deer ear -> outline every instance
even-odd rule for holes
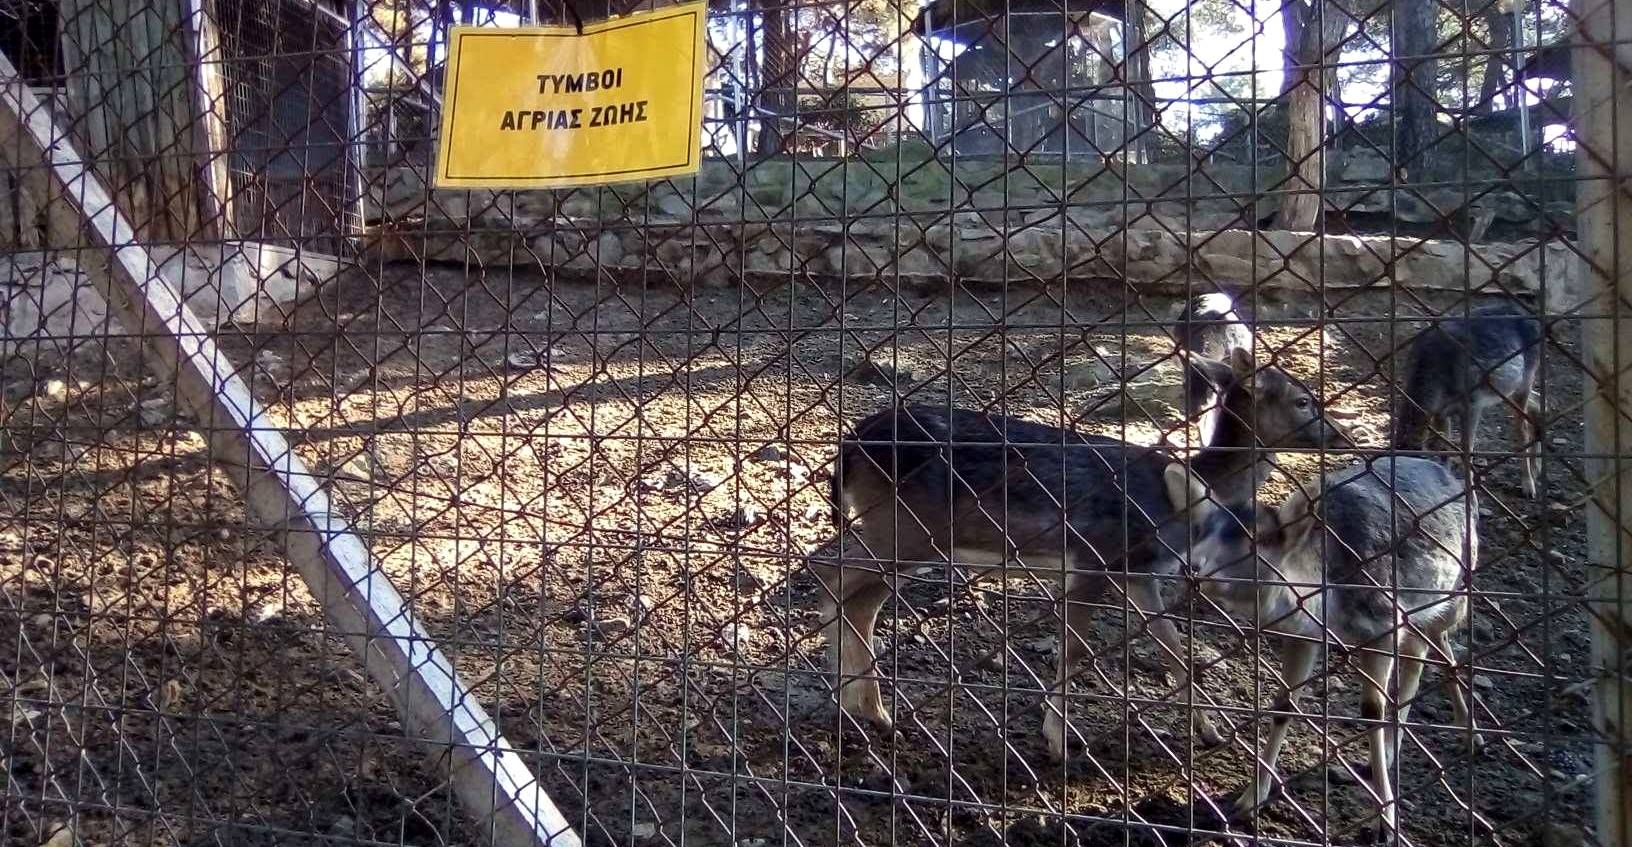
[[[1314,513],[1311,500],[1300,484],[1278,510],[1266,510],[1267,514],[1272,515],[1277,525],[1277,540],[1286,550],[1302,543],[1315,527],[1319,517]]]
[[[1232,382],[1232,369],[1228,363],[1201,355],[1188,353],[1184,355],[1186,365],[1191,372],[1217,390],[1222,391]]]
[[[1197,477],[1181,462],[1173,462],[1164,469],[1164,483],[1170,504],[1176,513],[1190,510],[1190,521],[1197,524],[1212,508],[1212,502],[1204,482]]]
[[[1234,377],[1237,381],[1245,382],[1252,377],[1256,370],[1252,355],[1247,349],[1240,347],[1235,347],[1231,350],[1229,363]]]

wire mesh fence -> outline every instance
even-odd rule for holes
[[[1325,2],[710,2],[703,163],[697,177],[547,192],[444,190],[430,185],[450,28],[589,20],[650,5],[457,4],[428,0],[0,4],[0,259],[4,389],[0,417],[0,766],[5,844],[532,844],[570,844],[1333,843],[1624,844],[1593,801],[1617,776],[1620,302],[1590,295],[1617,271],[1619,148],[1607,9],[1557,3]]]

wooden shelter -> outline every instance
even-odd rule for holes
[[[1120,149],[1133,121],[1124,92],[1123,0],[1063,4],[1054,0],[934,0],[923,7],[912,29],[924,42],[924,97],[928,130],[936,142],[949,141],[942,149],[962,155],[1019,155],[1027,157],[1099,157]]]

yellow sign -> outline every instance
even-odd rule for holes
[[[705,51],[705,3],[693,3],[586,25],[581,35],[573,28],[533,27],[510,29],[459,27],[452,28],[435,179],[437,187],[549,188],[652,179],[696,172],[699,168]]]

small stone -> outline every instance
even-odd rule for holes
[[[234,536],[232,530],[226,527],[220,527],[215,532],[215,537],[218,542],[230,542]]]
[[[656,836],[658,829],[657,824],[650,822],[640,822],[633,825],[631,832],[632,837],[638,840],[648,840]]]
[[[1007,650],[1003,649],[984,657],[977,664],[977,669],[1001,672],[1006,668],[1007,658]]]
[[[1566,664],[1573,661],[1573,654],[1566,652],[1562,652],[1557,654],[1556,658],[1559,663]]]
[[[352,457],[339,468],[337,475],[344,478],[360,482],[371,483],[375,481],[375,464],[368,454],[364,452]]]
[[[751,645],[753,638],[753,630],[745,624],[737,623],[726,626],[721,632],[721,641],[725,647],[733,649],[742,649]]]
[[[47,381],[44,385],[41,393],[49,399],[59,400],[65,397],[67,387],[66,382],[60,379],[52,379]]]
[[[355,828],[355,822],[350,816],[341,816],[334,820],[328,830],[334,834],[349,834],[353,832]]]
[[[938,617],[946,615],[950,609],[950,602],[948,597],[940,597],[931,602],[924,611],[925,615],[931,617]]]
[[[45,613],[40,613],[35,615],[30,619],[30,623],[37,629],[47,629],[52,626],[54,619],[52,615]]]
[[[1567,447],[1570,443],[1566,437],[1556,436],[1550,439],[1550,443],[1554,446],[1559,447]]]
[[[152,427],[159,426],[173,419],[173,410],[167,398],[152,398],[141,403],[138,408],[138,417],[145,426]]]
[[[1065,384],[1068,389],[1081,391],[1094,389],[1111,380],[1111,374],[1109,370],[1102,362],[1095,360],[1088,360],[1071,365],[1066,369],[1065,378]]]
[[[1568,556],[1561,551],[1554,549],[1548,549],[1545,553],[1546,558],[1553,564],[1563,566],[1570,564],[1570,560]]]
[[[72,847],[76,842],[75,831],[71,823],[65,823],[56,828],[47,839],[40,843],[40,847]]]
[[[610,616],[603,618],[598,618],[593,621],[593,626],[596,633],[603,637],[615,637],[628,631],[632,625],[628,617],[618,616]]]
[[[789,457],[787,452],[777,445],[773,444],[764,444],[749,457],[755,461],[772,463],[786,461]]]
[[[1340,177],[1342,181],[1354,183],[1379,183],[1388,181],[1388,163],[1380,156],[1370,151],[1362,151],[1350,154],[1344,159]]]
[[[1035,640],[1028,642],[1025,646],[1032,651],[1040,653],[1044,655],[1052,655],[1056,650],[1056,642],[1054,638],[1050,637]]]
[[[633,601],[634,608],[638,613],[643,615],[649,612],[656,607],[656,600],[649,595],[642,594],[636,596]]]
[[[747,529],[757,526],[766,519],[766,514],[763,508],[754,503],[745,503],[740,505],[731,513],[722,517],[718,522],[721,528],[730,529]]]
[[[265,376],[277,379],[284,376],[287,363],[280,355],[269,349],[262,349],[255,355],[255,362]]]
[[[878,363],[869,358],[863,358],[847,369],[846,377],[862,384],[878,387],[892,387],[913,382],[910,372],[898,371],[892,365]]]
[[[519,350],[510,352],[506,358],[506,364],[509,369],[516,371],[528,371],[543,367],[548,356],[548,351]]]
[[[274,602],[255,608],[249,616],[251,622],[257,624],[265,624],[273,622],[282,617],[285,611],[284,605],[280,602]]]
[[[1482,690],[1492,690],[1495,686],[1494,681],[1488,676],[1481,674],[1475,674],[1473,680],[1473,685]]]
[[[692,219],[693,213],[692,206],[684,198],[672,193],[668,193],[658,198],[657,205],[658,209],[663,215],[684,220]]]
[[[766,838],[754,837],[741,839],[736,842],[736,847],[769,847],[769,842]]]
[[[696,495],[701,495],[717,487],[723,481],[719,476],[694,470],[689,472],[678,466],[670,466],[666,472],[661,475],[652,474],[642,479],[641,485],[649,490],[665,492],[686,492]]]
[[[619,264],[624,257],[624,251],[622,243],[616,234],[608,231],[602,231],[593,244],[594,257],[602,268]]]

